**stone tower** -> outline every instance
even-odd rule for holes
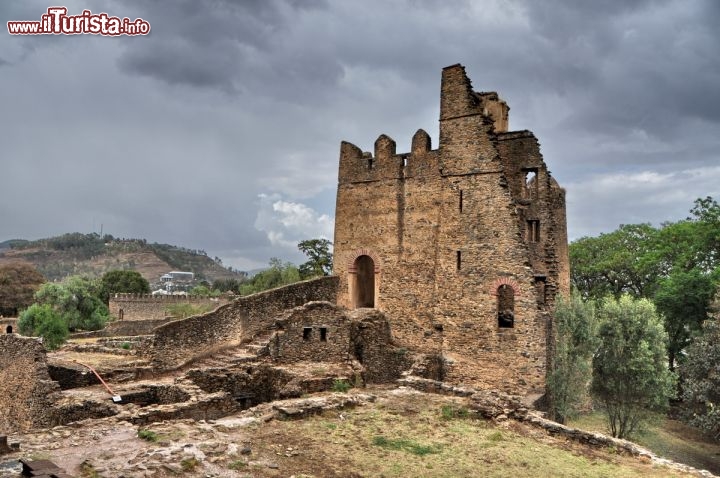
[[[341,143],[334,243],[334,272],[341,280],[338,303],[350,308],[373,307],[387,312],[396,344],[419,352],[442,355],[446,362],[444,380],[486,388],[498,388],[517,393],[541,393],[544,389],[552,306],[557,293],[569,293],[569,268],[564,191],[551,176],[543,160],[536,137],[529,131],[508,131],[508,105],[493,92],[474,92],[462,65],[446,66],[442,73],[439,146],[432,150],[430,136],[421,129],[414,134],[410,153],[397,154],[394,140],[383,134],[376,141],[372,155],[347,142]]]

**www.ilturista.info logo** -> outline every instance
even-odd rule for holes
[[[89,34],[113,36],[126,35],[147,35],[150,31],[150,23],[140,18],[133,20],[111,16],[105,13],[94,14],[89,10],[85,10],[79,15],[67,15],[67,7],[48,7],[47,13],[42,15],[40,21],[7,21],[8,32],[13,35],[69,34]]]

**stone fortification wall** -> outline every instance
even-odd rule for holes
[[[414,134],[410,153],[397,153],[395,141],[383,134],[376,141],[372,155],[347,142],[341,143],[334,241],[334,272],[340,279],[337,304],[350,308],[374,307],[388,314],[395,344],[420,353],[444,357],[444,379],[485,389],[500,388],[511,393],[540,393],[544,390],[552,301],[557,293],[567,293],[569,283],[564,191],[551,176],[543,160],[537,140],[529,131],[508,132],[508,107],[495,92],[475,92],[461,64],[444,68],[441,85],[440,132],[438,149],[432,149],[430,136],[421,129]]]
[[[0,430],[9,433],[53,425],[53,405],[60,388],[49,376],[45,349],[36,339],[22,337],[15,334],[2,334],[0,338],[0,382],[2,389],[0,396]]]
[[[197,306],[210,306],[214,308],[229,302],[228,298],[223,296],[215,298],[196,296],[172,295],[158,295],[154,296],[150,294],[114,294],[109,301],[109,310],[111,316],[125,321],[134,320],[153,320],[163,319],[169,316],[168,307],[177,304],[189,304]]]
[[[257,335],[271,328],[283,312],[311,301],[335,301],[338,281],[336,277],[324,277],[290,285],[240,298],[209,313],[171,322],[156,329],[152,345],[149,352],[154,365],[161,368],[173,368],[223,348],[251,340]]]
[[[122,321],[118,320],[108,323],[106,327],[100,330],[88,332],[83,332],[72,334],[72,338],[118,337],[127,337],[134,336],[149,335],[153,333],[155,328],[178,319],[170,318],[163,319],[136,320]]]

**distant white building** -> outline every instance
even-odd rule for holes
[[[172,271],[165,274],[160,278],[163,289],[169,292],[176,290],[185,290],[191,287],[194,280],[194,273],[190,272],[176,271]]]

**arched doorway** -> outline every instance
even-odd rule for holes
[[[6,328],[6,332],[7,334],[11,334],[13,333],[13,329],[12,325],[8,325]]]
[[[356,271],[356,282],[352,299],[353,304],[353,308],[361,308],[366,307],[370,308],[375,307],[375,265],[373,259],[367,255],[362,255],[357,257],[354,263],[354,267]]]

